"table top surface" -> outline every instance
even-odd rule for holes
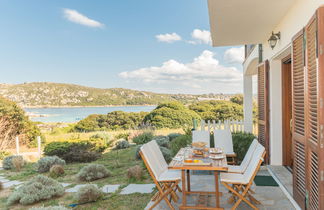
[[[200,170],[219,171],[228,171],[226,156],[225,154],[221,154],[225,157],[223,159],[215,160],[208,157],[207,158],[199,157],[193,157],[193,159],[203,160],[203,162],[208,163],[212,163],[209,165],[188,165],[182,160],[177,160],[177,159],[178,158],[183,159],[185,151],[185,148],[181,148],[175,157],[176,158],[176,160],[174,159],[171,161],[168,167],[169,169],[180,170]]]

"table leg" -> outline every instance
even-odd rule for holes
[[[186,177],[185,170],[182,170],[182,206],[186,206]]]
[[[190,191],[191,188],[190,187],[190,170],[187,170],[187,189],[189,193]]]
[[[220,197],[219,193],[220,195],[219,191],[219,187],[218,172],[216,171],[214,171],[215,183],[215,188],[216,204],[216,208],[219,208],[220,206],[220,204],[219,195]]]

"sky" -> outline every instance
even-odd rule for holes
[[[243,85],[242,76],[243,46],[219,47],[212,47],[209,29],[208,9],[206,0],[108,0],[54,0],[31,0],[27,1],[17,0],[0,0],[0,83],[17,84],[27,82],[49,82],[70,83],[101,88],[110,88],[117,87],[165,93],[189,93],[193,94],[210,93],[241,93]]]

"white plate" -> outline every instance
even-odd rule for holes
[[[209,158],[214,160],[218,160],[223,159],[226,157],[223,155],[210,155]]]

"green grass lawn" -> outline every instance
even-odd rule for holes
[[[135,146],[127,149],[116,151],[112,150],[103,154],[101,158],[91,163],[103,164],[112,172],[112,176],[91,182],[101,187],[107,184],[120,184],[124,186],[131,183],[153,183],[142,161],[136,160],[135,157]],[[111,194],[106,194],[103,199],[94,203],[86,204],[73,209],[133,209],[135,210],[144,208],[152,196],[152,194],[139,194],[123,195],[117,194],[121,189],[117,193]],[[49,206],[61,204],[65,206],[69,204],[75,203],[73,197],[73,193],[65,193],[65,195],[61,197],[40,202],[31,206],[16,205],[8,207],[6,205],[6,199],[14,188],[1,191],[0,196],[0,209],[28,209],[35,206]],[[12,171],[0,171],[4,176],[11,180],[26,181],[37,174],[35,163],[28,163],[20,172]],[[75,176],[81,168],[90,163],[75,163],[73,164],[68,164],[64,167],[65,171],[65,176],[56,178],[60,182],[69,183],[73,184],[70,187],[77,184],[84,184],[88,182],[79,182]],[[140,165],[144,170],[144,177],[140,180],[128,179],[127,174],[127,169],[136,165]],[[42,175],[49,175],[49,173],[45,173]]]

